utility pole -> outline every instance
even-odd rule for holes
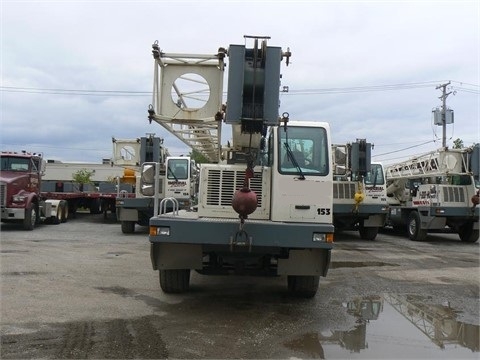
[[[446,149],[446,110],[447,112],[446,101],[447,97],[452,93],[450,92],[446,93],[446,87],[452,83],[449,80],[448,83],[437,86],[436,89],[438,89],[442,88],[442,94],[443,95],[438,98],[442,100],[442,113],[441,111],[442,117],[442,147]]]

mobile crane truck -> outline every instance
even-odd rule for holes
[[[350,230],[358,230],[361,238],[367,240],[374,240],[378,234],[378,230],[384,227],[388,211],[384,170],[383,165],[379,163],[371,163],[371,152],[372,144],[363,139],[357,139],[356,142],[344,144],[333,144],[333,169],[334,173],[333,196],[333,214],[335,231]]]
[[[332,215],[333,172],[331,162],[331,140],[329,124],[322,122],[290,121],[287,112],[279,117],[280,66],[283,59],[289,64],[291,53],[278,47],[267,46],[267,37],[245,36],[245,42],[253,41],[254,45],[250,49],[246,45],[230,45],[228,49],[221,48],[214,55],[163,53],[156,42],[152,45],[155,64],[153,104],[149,108],[149,119],[168,129],[186,144],[203,154],[211,163],[201,164],[197,206],[189,209],[160,214],[162,207],[172,200],[167,198],[157,202],[154,216],[150,219],[149,240],[151,244],[151,261],[154,270],[158,270],[161,289],[168,294],[189,291],[191,269],[201,274],[232,274],[274,276],[283,275],[287,277],[287,287],[292,294],[309,298],[316,294],[321,276],[326,276],[330,263],[334,229]],[[208,98],[202,106],[189,106],[188,97],[193,95],[191,89],[182,92],[177,79],[188,79],[189,74],[197,74],[209,92]],[[155,169],[155,164],[144,164],[142,172],[143,184],[154,184],[158,190],[159,171]],[[222,123],[232,126],[232,143],[220,146]],[[222,105],[223,77],[226,56],[229,62],[227,103]],[[205,94],[205,89],[199,89],[197,95]]]
[[[158,162],[161,182],[159,188],[159,198],[170,197],[176,198],[181,208],[190,207],[197,177],[196,164],[189,156],[170,156],[168,149],[163,146],[163,139],[150,134],[135,140],[118,140],[114,141],[114,154],[118,153],[117,148],[130,144],[132,157],[128,160],[121,156],[115,156],[112,162],[116,165],[127,165],[139,170],[143,163]],[[136,171],[135,180],[135,197],[124,196],[129,194],[118,193],[116,199],[116,209],[117,219],[121,224],[121,229],[124,234],[134,233],[136,224],[143,226],[149,226],[149,220],[154,214],[154,187],[141,184],[141,176]]]
[[[424,240],[429,232],[457,232],[462,242],[477,242],[479,237],[479,210],[478,199],[480,167],[480,143],[467,148],[457,149],[450,149],[443,147],[429,153],[387,166],[386,170],[387,184],[387,198],[390,206],[387,224],[400,231],[408,232],[408,236],[411,240],[418,241]]]

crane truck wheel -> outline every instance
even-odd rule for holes
[[[133,221],[121,221],[121,229],[123,234],[130,234],[134,233],[135,229],[135,222]]]
[[[364,227],[362,223],[359,228],[359,230],[360,238],[364,240],[374,240],[376,237],[378,233],[378,227]]]
[[[427,235],[427,231],[423,229],[421,229],[421,223],[420,216],[417,211],[412,211],[409,216],[409,218],[407,228],[409,239],[413,241],[424,241]]]
[[[310,298],[314,297],[318,289],[320,277],[318,276],[309,276],[289,275],[287,278],[287,283],[289,292],[293,295],[299,297],[306,298]]]
[[[190,275],[190,269],[176,269],[172,270],[159,270],[159,277],[161,289],[166,293],[182,293],[188,291],[189,287]]]
[[[29,207],[25,209],[25,215],[23,221],[23,229],[29,231],[33,230],[37,222],[37,208],[36,203],[32,203]]]
[[[460,238],[462,242],[466,242],[473,243],[478,241],[479,237],[479,230],[474,230],[473,228],[473,224],[474,223],[470,222],[462,225],[459,229],[458,233]]]

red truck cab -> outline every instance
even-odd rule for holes
[[[23,227],[27,230],[32,230],[39,219],[39,209],[41,178],[45,169],[45,162],[40,154],[23,152],[0,152],[0,190],[1,222],[23,222]]]

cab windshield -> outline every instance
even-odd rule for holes
[[[1,166],[0,170],[3,171],[29,171],[30,160],[29,158],[9,157],[1,157]]]
[[[167,178],[170,179],[179,180],[183,180],[188,179],[189,161],[189,160],[185,158],[186,159],[169,159],[168,161]]]
[[[279,155],[278,168],[281,174],[325,176],[329,173],[329,157],[327,135],[324,128],[316,127],[293,127],[287,127],[287,131],[282,127],[277,128],[279,141],[278,146]]]
[[[384,185],[385,183],[383,169],[382,165],[378,164],[371,164],[371,169],[366,175],[364,179],[366,185]]]

